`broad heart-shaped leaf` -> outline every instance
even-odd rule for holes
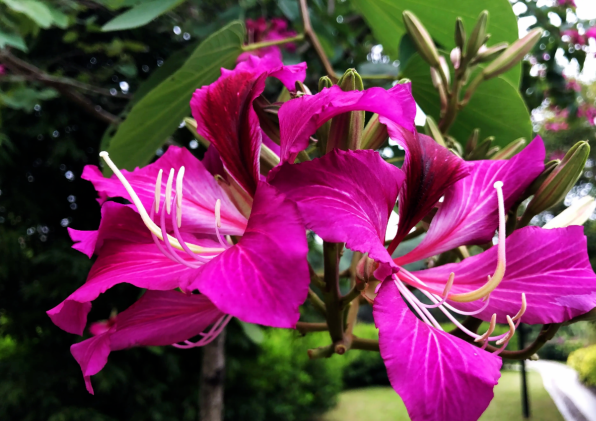
[[[176,129],[184,117],[190,114],[189,102],[194,91],[201,86],[210,84],[220,76],[220,68],[233,68],[236,59],[241,52],[241,47],[244,35],[244,27],[241,22],[235,21],[226,26],[201,43],[179,70],[169,77],[143,97],[131,110],[127,118],[119,127],[111,141],[108,150],[113,160],[121,167],[131,170],[149,162],[157,150]]]
[[[448,133],[464,144],[474,129],[479,127],[481,139],[491,136],[496,137],[492,145],[504,146],[516,139],[523,137],[527,139],[532,139],[532,127],[529,112],[516,87],[501,76],[481,83],[469,102],[459,113]],[[432,84],[430,76],[430,67],[418,54],[409,60],[403,72],[403,76],[412,80],[412,92],[417,103],[426,114],[439,121],[440,103],[437,91]]]
[[[102,27],[102,31],[114,31],[134,28],[142,26],[150,22],[162,14],[184,1],[185,0],[154,0],[147,2],[143,2],[124,12],[108,22]]]
[[[476,22],[478,16],[484,9],[489,11],[488,31],[491,35],[488,46],[502,42],[507,42],[511,43],[518,39],[518,27],[516,17],[508,0],[462,0],[448,1],[426,0],[352,0],[357,9],[361,12],[376,38],[384,47],[384,53],[394,56],[397,52],[401,37],[406,33],[402,17],[402,13],[407,10],[415,14],[427,29],[433,38],[445,49],[449,51],[455,47],[454,32],[456,18],[461,17],[464,22],[466,33],[470,34]],[[521,65],[517,65],[503,76],[516,86],[520,85]]]

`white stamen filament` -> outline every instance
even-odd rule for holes
[[[489,274],[488,281],[484,285],[476,290],[465,293],[457,294],[452,294],[448,297],[450,301],[463,302],[468,302],[475,301],[484,297],[491,293],[501,282],[505,274],[506,262],[505,241],[506,233],[505,224],[506,226],[503,190],[502,192],[503,184],[500,180],[494,183],[494,187],[497,191],[499,220],[498,239],[498,259],[496,268],[492,278]]]
[[[155,188],[155,212],[158,213],[159,211],[160,200],[161,194],[161,186],[163,171],[164,170],[160,169],[157,178]]]
[[[175,171],[172,167],[171,169],[168,178],[166,186],[166,195],[165,199],[166,207],[166,211],[168,215],[171,213],[171,200],[172,190],[173,180]]]
[[[216,224],[218,228],[221,228],[221,216],[220,212],[221,208],[221,200],[219,199],[216,200],[215,208],[215,212]]]
[[[161,230],[153,221],[145,209],[141,201],[128,181],[112,161],[107,152],[103,151],[100,155],[118,178],[128,193],[133,203],[136,207],[143,221],[149,230],[161,240],[164,241]],[[224,249],[218,248],[208,248],[189,243],[187,243],[188,248],[194,253],[200,254],[203,253],[219,253],[224,251]],[[182,251],[183,249],[178,240],[167,234],[167,241],[175,248]]]
[[[496,326],[496,319],[497,315],[493,314],[491,318],[491,319],[488,330],[482,335],[474,340],[474,342],[488,342],[487,340],[490,336],[494,330]]]
[[[202,346],[206,345],[215,339],[221,332],[233,317],[229,315],[225,315],[215,322],[212,326],[207,332],[198,334],[203,337],[195,343],[185,339],[184,344],[172,344],[172,346],[182,349],[188,349]]]
[[[506,317],[510,329],[509,331],[505,336],[496,342],[497,345],[501,345],[506,342],[507,342],[512,338],[515,333],[516,327],[512,319],[508,314]]]
[[[182,211],[181,213],[182,197],[183,193],[182,192],[183,179],[185,171],[185,167],[183,165],[179,170],[176,181],[176,201],[177,221],[177,225],[179,229],[181,227],[181,223]]]

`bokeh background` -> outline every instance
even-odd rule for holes
[[[302,23],[296,0],[195,0],[160,2],[171,4],[153,20],[134,29],[102,31],[103,25],[132,7],[151,2],[140,0],[0,0],[0,47],[34,69],[28,74],[0,61],[0,420],[197,420],[201,349],[147,348],[112,353],[105,369],[94,377],[96,396],[87,394],[79,368],[68,349],[78,339],[54,326],[45,314],[84,281],[93,261],[72,249],[66,227],[88,230],[98,227],[100,211],[92,185],[80,178],[84,165],[98,163],[98,153],[113,134],[114,120],[124,118],[134,103],[176,69],[201,41],[233,19],[247,20],[250,29],[278,17],[288,24],[288,31],[302,32]],[[308,361],[306,349],[326,344],[324,334],[299,335],[295,332],[249,327],[233,321],[227,329],[226,347],[225,420],[269,420],[354,419],[358,410],[378,412],[378,419],[403,419],[403,408],[384,409],[399,401],[390,388],[380,355],[358,351],[326,360]],[[596,28],[596,5],[593,0],[576,0],[577,9],[569,2],[554,0],[522,0],[511,5],[519,20],[520,36],[536,25],[547,30],[531,54],[523,60],[520,93],[532,115],[533,131],[545,139],[551,159],[560,158],[570,146],[580,140],[594,141],[596,133]],[[339,73],[352,66],[368,78],[367,85],[390,86],[392,80],[378,76],[400,77],[405,69],[406,48],[385,48],[370,30],[353,0],[314,0],[309,2],[313,25],[332,64]],[[566,361],[570,353],[594,343],[594,327],[587,321],[563,328],[539,353],[542,358]],[[124,284],[110,290],[94,302],[89,320],[107,319],[112,312],[124,310],[138,298],[138,289]],[[540,226],[582,196],[595,194],[596,157],[593,152],[578,183],[560,206],[536,217],[532,222]],[[308,62],[307,84],[314,92],[324,71],[313,50],[306,42],[283,50],[285,63]],[[498,404],[520,413],[517,377],[514,372],[504,374]],[[182,126],[155,153],[156,158],[170,145],[184,145],[201,159],[206,149]],[[596,387],[596,350],[588,348],[575,365],[584,380]],[[536,406],[553,407],[536,373],[529,377]],[[356,335],[373,338],[376,334],[368,308],[362,308]],[[591,262],[596,265],[596,215],[586,225]],[[380,148],[384,157],[399,159],[404,152],[388,144]],[[320,244],[311,237],[311,262],[320,265]],[[303,319],[316,320],[314,312],[306,305]],[[266,93],[274,99],[280,86],[271,84]],[[348,402],[358,402],[358,409],[345,409]],[[550,408],[548,416],[560,419]]]

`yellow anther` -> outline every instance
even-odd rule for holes
[[[496,345],[500,346],[501,345],[505,343],[511,339],[515,333],[516,328],[514,323],[511,317],[507,315],[506,318],[510,329],[506,336],[496,342]]]
[[[487,340],[493,332],[496,326],[496,319],[497,315],[493,314],[491,318],[490,324],[488,330],[482,335],[474,340],[474,342],[483,342]]]
[[[448,280],[445,286],[444,290],[442,294],[442,297],[447,297],[448,294],[451,289],[454,282],[455,274],[452,272],[450,275]]]
[[[519,311],[518,312],[512,319],[514,321],[516,321],[522,317],[526,310],[527,306],[526,298],[525,293],[522,293],[522,304]]]
[[[175,172],[173,168],[170,171],[167,182],[166,187],[166,198],[165,196],[166,204],[166,211],[168,215],[171,213],[171,200],[172,188],[174,173]]]
[[[181,209],[183,193],[182,191],[183,179],[185,171],[185,167],[183,166],[179,169],[176,181],[176,201],[177,221],[177,225],[179,229],[181,225],[181,217],[182,213]]]
[[[476,290],[465,293],[457,294],[453,294],[449,296],[449,300],[459,302],[471,302],[482,298],[490,294],[501,282],[505,274],[506,263],[505,242],[505,215],[503,191],[502,190],[503,184],[501,181],[497,181],[493,184],[497,191],[499,219],[498,242],[498,259],[496,268],[492,277],[489,275],[486,283],[481,287]]]
[[[118,178],[126,190],[129,194],[132,201],[136,207],[146,227],[162,241],[168,241],[175,248],[179,250],[184,250],[176,238],[168,235],[166,240],[164,240],[161,230],[153,221],[145,209],[141,201],[128,181],[121,172],[111,160],[107,152],[104,151],[99,154],[104,160]],[[197,254],[208,253],[219,253],[224,251],[226,249],[220,248],[209,248],[203,247],[190,243],[185,243],[191,251]]]
[[[160,208],[159,209],[160,202],[161,190],[161,186],[163,171],[164,170],[160,169],[157,178],[155,188],[155,212],[158,213]]]
[[[218,228],[221,228],[221,217],[220,213],[221,207],[221,200],[219,199],[216,200],[215,208],[215,212],[216,224]]]

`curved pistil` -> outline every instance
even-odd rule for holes
[[[156,236],[161,240],[165,242],[162,230],[153,221],[145,209],[141,201],[128,181],[110,158],[106,151],[101,151],[100,155],[118,178],[130,196],[133,203],[137,209],[146,227]],[[186,243],[187,248],[196,254],[211,253],[219,253],[226,250],[222,248],[209,248],[203,247],[190,243]],[[166,197],[167,213],[170,214],[170,204],[173,175],[174,171],[172,168],[166,188]],[[175,248],[183,251],[184,249],[177,239],[166,233],[167,241]],[[161,184],[162,171],[160,171],[157,178],[158,183]],[[158,205],[157,195],[159,191],[156,185],[156,210]],[[184,172],[183,167],[181,167],[182,174]],[[181,215],[180,211],[177,215]],[[182,190],[180,184],[180,191]]]
[[[485,297],[493,291],[500,283],[504,277],[506,265],[505,238],[506,234],[505,223],[505,213],[503,191],[502,192],[503,182],[498,181],[494,183],[494,187],[497,191],[499,220],[498,239],[498,259],[496,268],[492,278],[489,274],[488,280],[484,285],[476,290],[465,293],[457,294],[451,294],[448,298],[449,300],[459,302],[471,302]]]

